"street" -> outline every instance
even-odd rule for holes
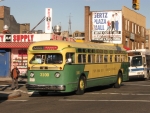
[[[25,112],[32,113],[51,113],[49,112],[56,113],[107,113],[145,113],[149,111],[150,109],[149,104],[150,106],[150,80],[148,81],[133,81],[125,82],[123,83],[121,88],[117,89],[108,87],[109,86],[102,87],[98,87],[87,89],[84,95],[65,94],[58,95],[52,94],[43,97],[37,94],[38,93],[32,94],[28,94],[25,90],[23,91],[22,89],[22,96],[14,99],[2,101],[0,102],[1,113],[12,113],[10,112],[17,113],[27,113]]]

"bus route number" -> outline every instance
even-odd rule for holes
[[[49,73],[40,73],[40,76],[43,77],[49,77]]]

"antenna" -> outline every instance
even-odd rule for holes
[[[72,17],[70,12],[69,19],[69,27],[68,28],[69,36],[72,36],[71,25],[71,17]]]

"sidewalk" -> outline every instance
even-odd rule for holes
[[[0,77],[0,100],[4,100],[13,99],[21,96],[22,93],[26,93],[26,89],[25,86],[27,79],[26,78],[22,79],[21,78],[17,81],[20,81],[18,82],[19,88],[18,90],[11,90],[10,87],[11,89],[11,85],[12,79],[10,77],[6,77],[4,78]]]

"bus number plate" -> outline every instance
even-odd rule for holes
[[[40,76],[43,77],[49,77],[49,73],[40,73]]]

